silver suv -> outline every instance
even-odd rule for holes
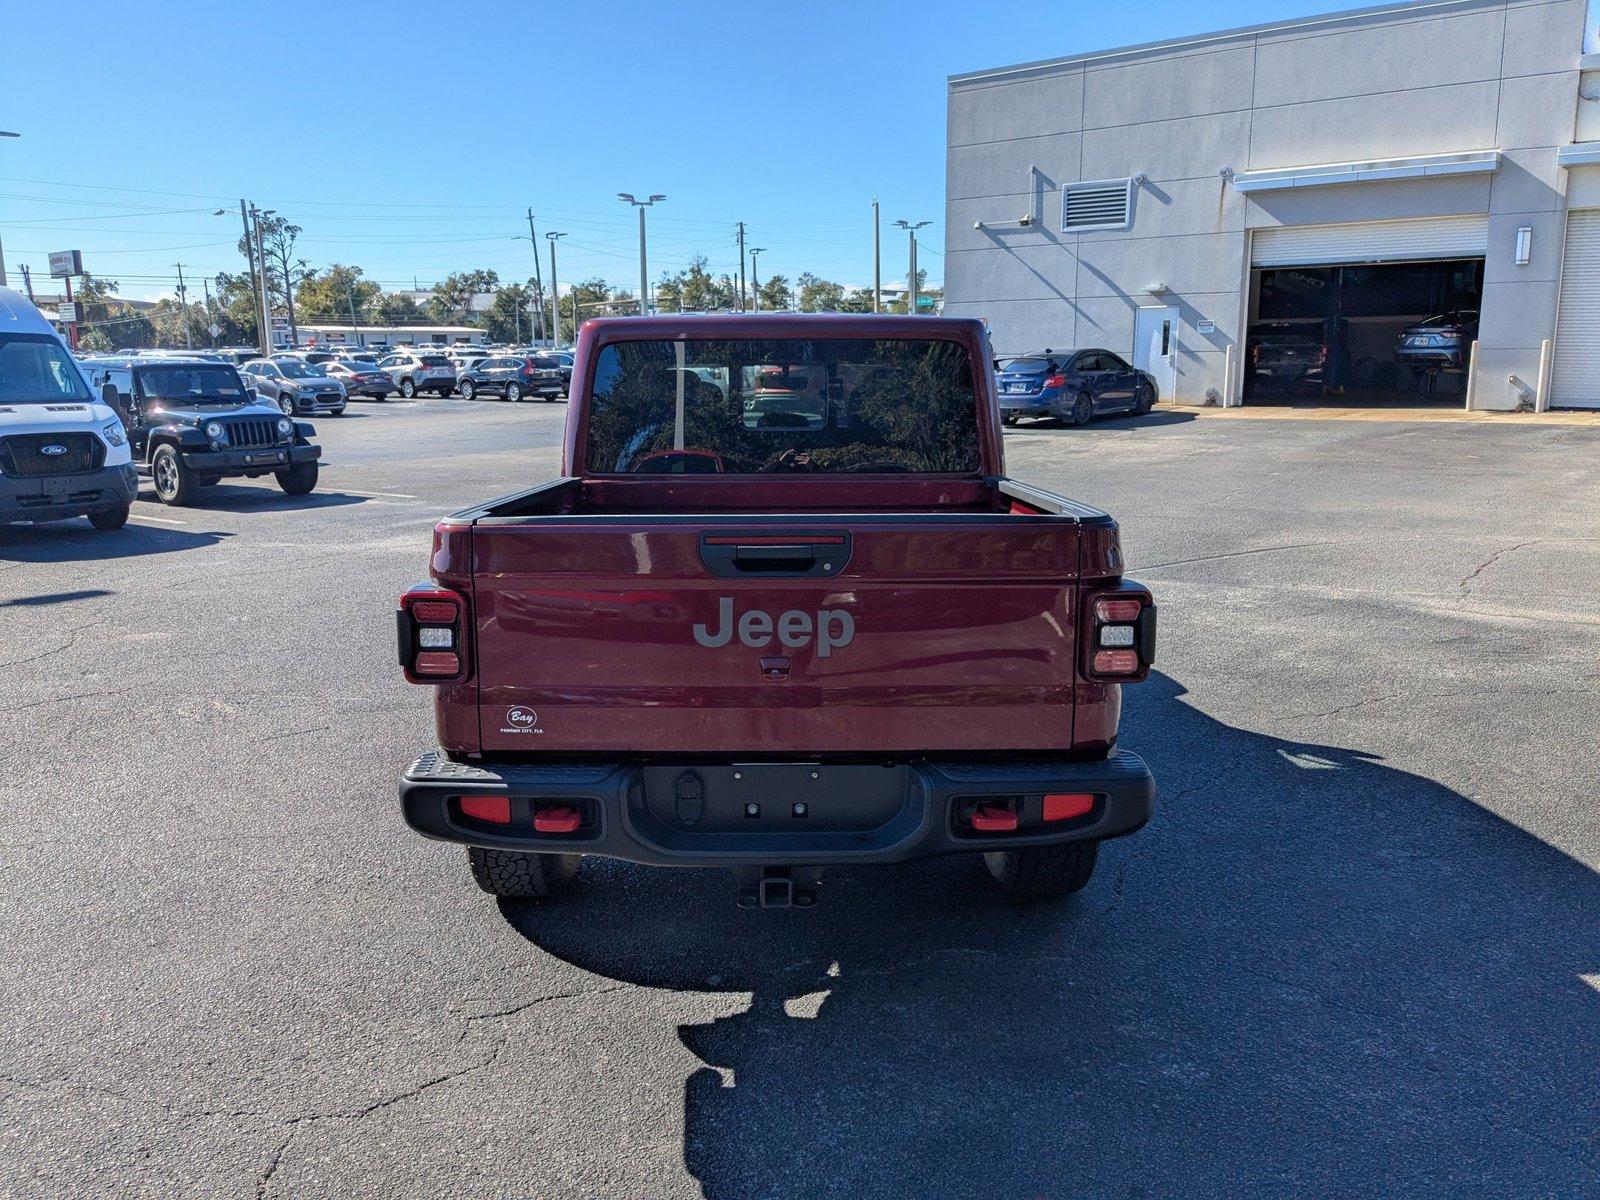
[[[377,368],[388,373],[403,396],[409,399],[421,392],[432,391],[442,397],[447,397],[455,390],[457,379],[457,368],[450,358],[442,352],[424,351],[400,351],[381,359]]]

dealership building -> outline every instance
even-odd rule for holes
[[[1157,376],[1162,398],[1184,404],[1280,403],[1288,394],[1424,401],[1490,410],[1600,406],[1600,57],[1585,0],[1424,0],[953,76],[948,93],[945,313],[985,318],[998,356],[1087,347],[1112,350]]]

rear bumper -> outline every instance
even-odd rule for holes
[[[87,473],[53,477],[21,477],[0,475],[0,522],[60,520],[68,519],[95,511],[128,507],[137,496],[138,478],[132,463],[109,466]]]
[[[1436,347],[1432,348],[1400,347],[1396,352],[1396,361],[1403,365],[1423,367],[1438,367],[1448,369],[1461,369],[1464,359],[1464,351],[1459,347]]]
[[[1032,416],[1054,415],[1065,406],[1065,394],[1058,392],[1046,392],[1039,394],[999,394],[999,405],[1002,413],[1009,415]]]
[[[1095,763],[1065,760],[1000,762],[927,760],[910,763],[737,763],[725,760],[663,763],[456,763],[433,751],[413,763],[400,782],[399,799],[406,823],[429,838],[492,848],[545,853],[581,853],[658,865],[774,866],[897,862],[951,853],[991,851],[1122,836],[1139,830],[1151,817],[1156,785],[1145,763],[1134,753],[1120,751]],[[1005,798],[1021,816],[1015,832],[978,833],[966,818],[978,798]],[[1042,822],[1042,796],[1057,792],[1090,793],[1096,798],[1088,814],[1068,821]],[[503,796],[509,799],[509,824],[490,824],[463,816],[461,797]],[[542,833],[533,828],[535,810],[557,805],[580,813],[582,827],[567,833]]]

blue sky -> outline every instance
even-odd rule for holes
[[[578,3],[229,3],[156,0],[132,7],[14,0],[5,7],[6,86],[0,96],[0,126],[24,137],[0,140],[0,234],[10,270],[25,262],[42,276],[48,250],[79,248],[91,273],[121,279],[127,296],[168,294],[177,261],[192,276],[239,269],[237,199],[277,209],[305,228],[300,248],[313,265],[356,263],[387,288],[423,285],[456,269],[491,267],[508,279],[532,273],[524,210],[532,205],[540,232],[564,230],[558,270],[563,281],[594,276],[637,287],[636,220],[615,193],[667,194],[650,215],[651,279],[704,253],[715,270],[737,270],[733,222],[745,220],[763,275],[809,271],[852,285],[871,282],[870,200],[883,203],[885,281],[904,279],[905,243],[894,219],[930,220],[922,263],[936,281],[942,275],[945,84],[947,74],[1339,9],[1346,6],[1225,0],[1210,4],[1051,4],[1038,0],[754,4]]]

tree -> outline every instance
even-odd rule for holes
[[[307,261],[295,256],[296,240],[303,229],[277,214],[261,213],[256,218],[260,231],[269,301],[279,298],[284,305],[290,328],[291,341],[299,342],[294,303],[294,295],[299,282],[311,273]],[[242,235],[238,242],[241,253],[249,254],[249,243]]]
[[[380,290],[377,284],[364,278],[362,268],[333,264],[320,273],[313,272],[300,279],[296,297],[302,319],[326,322],[347,322],[366,323],[370,318],[370,309]]]
[[[871,313],[873,309],[873,295],[870,288],[856,288],[844,293],[839,303],[837,311],[848,313]]]
[[[483,314],[482,324],[488,339],[495,342],[518,343],[526,341],[532,332],[531,304],[535,294],[535,281],[529,278],[524,284],[512,283],[500,287],[489,310]]]
[[[737,284],[728,273],[716,278],[708,270],[708,259],[701,254],[692,259],[688,268],[677,272],[664,274],[657,288],[656,306],[663,311],[714,311],[735,308],[737,303]]]
[[[79,311],[80,349],[109,350],[149,347],[157,344],[156,330],[149,317],[116,298],[120,286],[115,282],[85,275],[75,293],[75,298]]]
[[[930,289],[926,287],[927,273],[926,269],[919,268],[917,272],[917,289],[919,297],[933,296],[937,299],[942,299],[942,289]],[[900,299],[893,301],[886,306],[886,310],[893,313],[904,314],[908,311],[909,295],[903,295]],[[935,311],[924,306],[919,311],[925,313]]]
[[[761,284],[759,290],[759,298],[760,308],[765,311],[785,311],[791,308],[795,299],[787,278],[780,274],[774,274]]]
[[[258,304],[251,274],[247,272],[236,274],[220,272],[212,280],[214,299],[212,318],[221,330],[219,340],[225,345],[260,345]]]
[[[844,290],[841,285],[821,278],[808,272],[801,274],[798,280],[799,288],[799,309],[803,312],[824,312],[839,311],[844,299]]]
[[[147,316],[154,333],[153,345],[170,348],[204,348],[208,342],[206,313],[203,304],[181,304],[177,299],[161,298]]]
[[[433,287],[433,296],[428,302],[429,313],[440,323],[471,324],[471,301],[475,295],[494,291],[498,282],[498,274],[492,270],[477,270],[453,273]]]
[[[403,293],[380,293],[373,306],[372,313],[375,324],[397,326],[426,323],[427,315],[411,296]]]

